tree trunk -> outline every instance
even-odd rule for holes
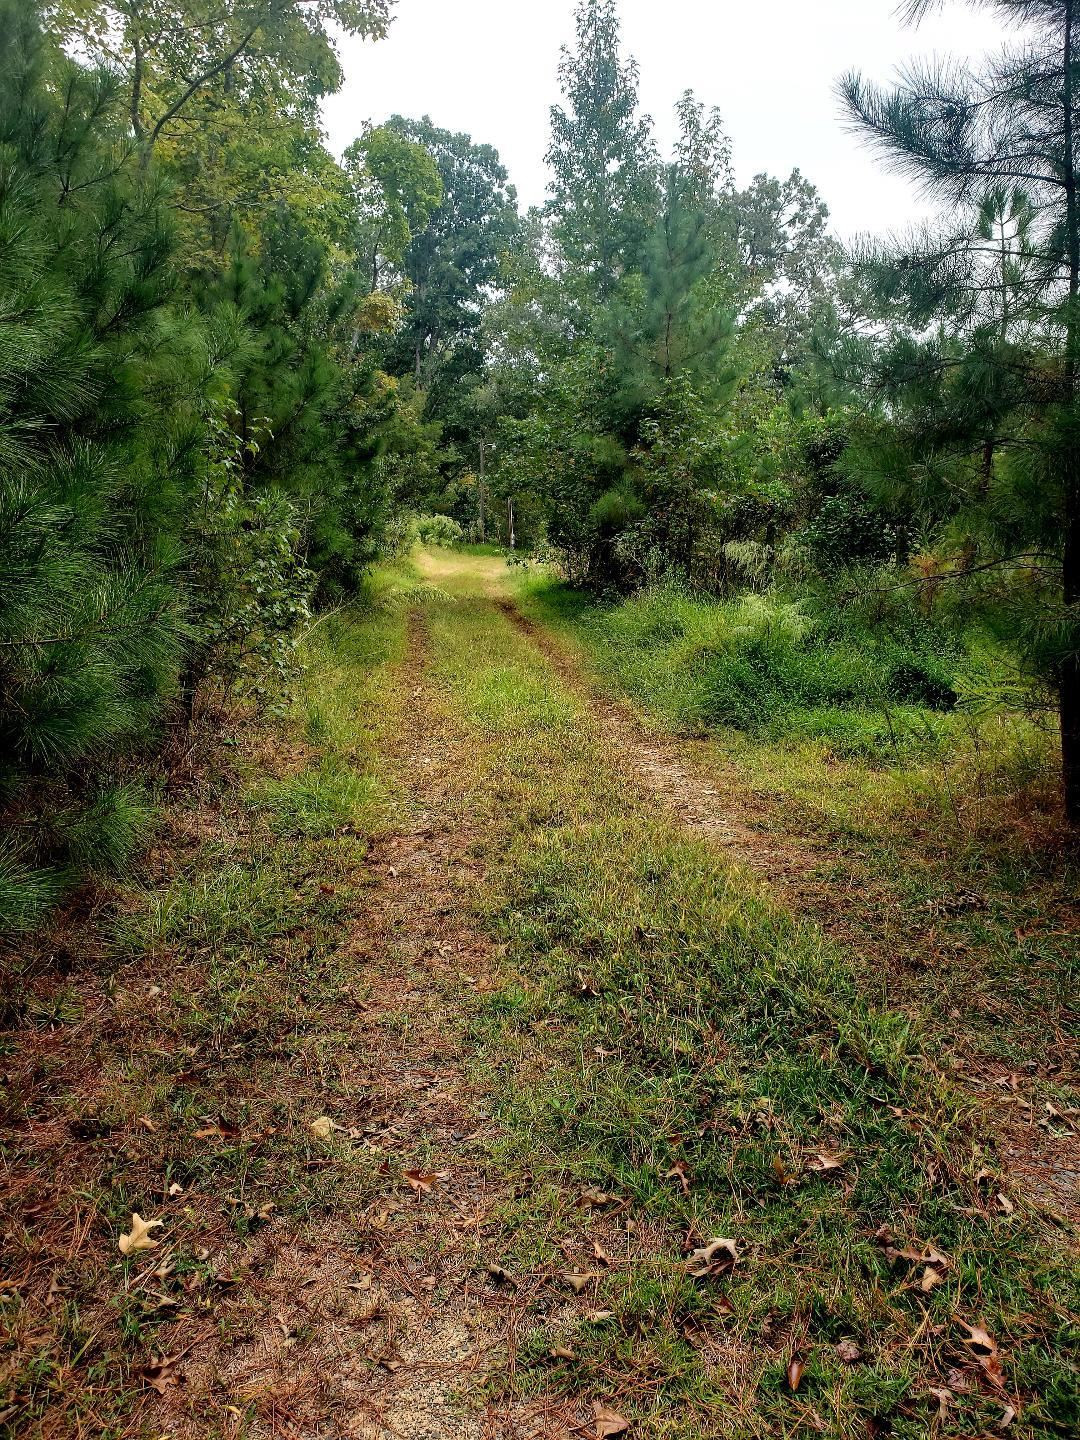
[[[485,481],[485,443],[481,437],[479,444],[478,508],[478,525],[480,543],[486,542]]]
[[[1080,828],[1080,657],[1074,644],[1073,652],[1066,656],[1062,665],[1060,694],[1064,800],[1067,819],[1074,826]],[[1077,464],[1076,438],[1070,435],[1066,471],[1066,497],[1064,575],[1064,599],[1075,615],[1080,612],[1080,468]],[[1076,630],[1077,622],[1074,617],[1072,628]]]
[[[1080,437],[1077,433],[1077,380],[1080,369],[1080,215],[1078,207],[1074,125],[1074,29],[1076,0],[1070,0],[1066,7],[1063,66],[1064,138],[1063,175],[1066,198],[1066,235],[1069,265],[1069,294],[1067,320],[1062,471],[1064,499],[1063,597],[1066,607],[1080,611]],[[1060,697],[1064,802],[1068,822],[1080,828],[1080,653],[1073,643],[1062,664]]]

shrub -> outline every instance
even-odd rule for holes
[[[463,543],[465,536],[462,526],[450,516],[437,514],[416,516],[412,527],[416,543],[447,548]]]

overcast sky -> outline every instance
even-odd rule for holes
[[[957,2],[913,30],[895,19],[896,0],[621,0],[624,44],[640,63],[642,107],[652,115],[662,144],[673,139],[673,103],[686,88],[720,108],[733,143],[738,184],[762,170],[784,177],[796,166],[820,188],[840,236],[904,226],[921,209],[909,183],[883,173],[873,158],[843,127],[832,88],[836,77],[852,67],[886,81],[899,63],[916,54],[978,55],[1001,44],[1002,31],[986,17]],[[561,45],[573,40],[573,0],[400,0],[389,39],[373,44],[346,39],[342,46],[345,87],[327,103],[325,117],[332,147],[339,153],[370,119],[377,123],[396,112],[415,118],[427,112],[438,126],[466,132],[498,149],[525,207],[545,200],[549,106],[559,98],[556,70]]]

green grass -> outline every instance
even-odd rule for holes
[[[959,1044],[1000,1064],[1041,1070],[1076,1031],[1077,960],[1068,907],[1080,881],[1076,851],[1062,836],[1058,778],[1059,746],[1051,715],[1033,719],[1014,706],[1016,679],[1008,657],[977,632],[962,634],[901,606],[878,635],[858,612],[832,617],[766,602],[713,602],[674,591],[653,591],[619,604],[599,604],[536,572],[517,584],[525,612],[554,629],[582,660],[596,687],[625,695],[661,730],[687,737],[680,752],[702,785],[761,839],[762,866],[771,869],[770,845],[793,857],[799,905],[863,938],[868,968],[889,980],[891,1000],[919,1013],[949,1053]],[[909,682],[915,661],[956,688],[957,709],[943,710],[882,700],[889,675],[902,663]],[[763,706],[737,725],[705,719],[703,695],[730,669],[749,671],[757,689],[732,682],[729,717],[754,696]],[[834,689],[859,666],[874,672],[856,699],[824,705],[805,677],[825,673]],[[1054,1099],[1058,1082],[1046,1077],[1036,1103]],[[768,663],[748,664],[764,642]]]
[[[938,1407],[929,1390],[959,1368],[972,1386],[956,1396],[942,1435],[990,1433],[1004,1405],[964,1341],[963,1321],[985,1326],[999,1342],[1010,1383],[1024,1398],[1013,1434],[1034,1437],[1064,1434],[1080,1419],[1080,1389],[1074,1359],[1077,1274],[1033,1213],[994,1211],[991,1196],[1006,1183],[965,1098],[940,1074],[915,1022],[889,1008],[815,925],[796,921],[751,880],[645,803],[545,660],[488,605],[467,599],[429,618],[436,669],[446,688],[447,726],[463,730],[470,805],[492,828],[483,845],[493,869],[489,921],[507,945],[511,977],[503,991],[478,1001],[468,1024],[518,1161],[533,1174],[530,1194],[507,1220],[522,1264],[536,1235],[570,1234],[582,1224],[567,1196],[593,1184],[627,1202],[638,1224],[663,1236],[660,1250],[604,1277],[595,1303],[613,1317],[579,1337],[576,1362],[554,1369],[539,1331],[518,1378],[522,1385],[624,1395],[643,1436],[768,1436],[813,1430],[839,1436],[926,1434]],[[683,1250],[713,1235],[735,1237],[741,1258],[729,1277],[692,1283],[681,1267]],[[934,1246],[948,1256],[941,1284],[926,1294],[918,1284],[925,1268],[888,1257],[893,1249]],[[784,1371],[793,1348],[806,1356],[806,1378],[792,1395]],[[843,1363],[834,1348],[843,1339],[859,1345],[860,1363]],[[842,1158],[838,1171],[816,1171],[822,1153]]]

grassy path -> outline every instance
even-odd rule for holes
[[[666,1437],[1067,1435],[1078,1422],[1077,1300],[1069,1237],[1012,1190],[968,1099],[941,1073],[911,1020],[869,999],[842,947],[780,906],[739,858],[754,836],[702,803],[685,762],[594,696],[556,644],[515,615],[500,561],[446,555],[422,559],[421,584],[390,578],[369,615],[328,620],[314,635],[303,728],[244,738],[236,770],[189,790],[143,883],[94,922],[95,945],[57,978],[54,954],[15,960],[29,1002],[11,1013],[6,1038],[6,1347],[0,1379],[0,1431],[19,1436],[424,1437]],[[161,1221],[155,1250],[117,1253],[132,1212]]]

